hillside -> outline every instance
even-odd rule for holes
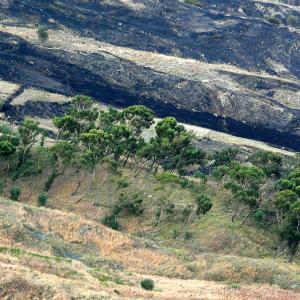
[[[1,0],[0,5],[0,299],[11,300],[131,299],[286,300],[300,299],[300,153],[300,80],[300,0],[49,0]]]
[[[300,17],[298,3],[283,4],[270,1],[222,1],[221,5],[210,1],[199,1],[199,5],[192,5],[173,0],[163,1],[105,1],[101,2],[71,1],[58,2],[54,1],[26,1],[6,1],[1,4],[1,67],[2,89],[7,89],[8,81],[19,86],[15,94],[5,97],[3,111],[14,119],[21,119],[24,115],[52,116],[61,112],[63,108],[55,103],[41,103],[33,109],[30,95],[25,105],[16,108],[9,103],[26,89],[36,88],[65,95],[84,94],[111,105],[124,106],[140,103],[152,108],[160,116],[173,115],[181,121],[244,137],[264,141],[299,151],[299,25],[288,25],[288,16]],[[45,43],[39,43],[36,32],[37,25],[45,25],[49,30],[49,40]],[[275,15],[279,24],[270,21]]]
[[[0,216],[2,225],[14,226],[14,236],[9,237],[1,232],[2,245],[0,249],[0,268],[1,272],[0,285],[0,297],[6,299],[12,297],[18,299],[130,299],[136,298],[151,299],[264,299],[297,299],[297,294],[279,289],[265,286],[244,286],[240,288],[223,284],[218,284],[206,281],[173,279],[162,276],[173,270],[166,270],[172,263],[176,265],[177,270],[188,272],[184,264],[172,254],[167,254],[160,251],[144,248],[125,235],[116,233],[96,223],[69,213],[64,213],[54,210],[35,208],[31,206],[14,204],[10,201],[0,200]],[[73,257],[70,249],[71,245],[79,245],[94,256],[86,257],[86,260]],[[157,287],[155,291],[151,292],[144,291],[138,287],[140,279],[146,277],[154,280]],[[51,241],[52,249],[44,249],[41,243],[45,243],[45,240]],[[27,241],[16,238],[21,233],[28,236]],[[126,266],[121,265],[115,260],[121,260]],[[141,275],[135,271],[142,272],[142,266],[145,273]],[[161,264],[168,264],[162,271]],[[55,244],[65,248],[59,250]],[[135,259],[130,261],[134,254]],[[265,298],[266,293],[270,296]]]

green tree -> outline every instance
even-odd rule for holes
[[[232,221],[238,218],[245,208],[248,207],[248,213],[242,222],[242,224],[247,220],[249,216],[253,214],[259,207],[260,201],[260,187],[264,180],[265,176],[264,172],[259,168],[255,166],[242,165],[238,163],[234,163],[228,173],[229,181],[225,184],[225,188],[231,190],[233,197],[239,205],[237,209],[232,216]]]
[[[18,128],[19,135],[20,137],[19,158],[19,166],[20,166],[26,162],[30,156],[32,147],[33,147],[39,140],[42,145],[44,141],[44,130],[40,128],[39,124],[40,123],[32,120],[24,120]]]
[[[12,187],[12,189],[10,191],[10,198],[14,201],[18,201],[21,194],[21,189],[18,187]]]
[[[146,145],[139,151],[139,155],[150,161],[150,168],[160,165],[164,170],[177,171],[180,173],[184,173],[187,168],[192,165],[200,164],[203,160],[205,156],[205,153],[193,145],[195,138],[193,134],[185,129],[184,126],[178,124],[175,118],[168,117],[158,122],[155,128],[156,132],[156,136],[151,139],[150,143]]]
[[[267,176],[274,176],[279,177],[281,172],[282,164],[283,160],[281,155],[272,152],[264,151],[257,151],[249,158],[250,162],[254,165],[260,168],[264,171]]]
[[[75,157],[76,150],[75,146],[71,143],[66,141],[59,141],[54,144],[50,149],[52,156],[52,171],[47,180],[45,184],[44,189],[45,191],[49,191],[55,179],[59,176],[63,174],[66,168],[72,164]]]
[[[5,169],[5,174],[9,171],[11,160],[13,156],[16,152],[19,144],[19,139],[18,135],[14,132],[12,130],[7,124],[0,124],[0,166],[1,164],[4,171]]]
[[[300,169],[293,169],[283,178],[278,181],[275,186],[279,191],[275,195],[273,202],[276,208],[276,217],[279,235],[281,239],[285,241],[287,245],[289,252],[289,258],[291,262],[293,258],[298,249],[300,238],[299,224],[300,218],[300,201],[299,197],[300,193]]]

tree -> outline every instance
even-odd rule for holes
[[[275,195],[273,200],[276,210],[276,214],[277,226],[280,238],[286,242],[289,252],[289,259],[291,262],[293,258],[298,249],[300,238],[300,198],[299,200],[300,192],[300,170],[296,168],[289,171],[286,176],[282,178],[276,182],[275,187],[278,191]]]
[[[140,150],[138,154],[151,162],[150,167],[152,170],[155,165],[160,165],[164,170],[177,171],[180,173],[184,173],[187,167],[192,165],[201,163],[205,156],[205,153],[193,145],[195,138],[193,134],[185,129],[184,126],[178,124],[175,118],[168,117],[158,122],[155,128],[156,136],[151,139],[150,143],[146,145]]]
[[[267,176],[274,176],[279,177],[281,172],[282,164],[282,156],[278,154],[272,152],[264,151],[257,151],[249,158],[250,162],[254,165],[262,169]]]
[[[32,120],[24,120],[19,127],[18,130],[20,138],[19,157],[19,166],[20,166],[25,163],[28,159],[30,155],[31,150],[34,144],[36,144],[40,139],[40,141],[42,145],[44,141],[44,130],[40,128],[39,124],[40,123]]]
[[[242,165],[238,163],[233,163],[232,167],[228,173],[229,181],[225,184],[225,188],[230,189],[233,195],[233,198],[239,203],[239,207],[232,216],[232,221],[239,217],[245,207],[248,207],[249,211],[242,223],[243,224],[248,218],[252,214],[259,208],[260,198],[260,186],[263,182],[265,175],[263,171],[259,168],[255,166]]]
[[[95,108],[93,108],[93,101],[91,97],[85,96],[77,96],[72,99],[70,108],[67,113],[67,114],[61,117],[57,117],[52,120],[54,124],[59,130],[57,134],[57,139],[63,139],[71,141],[77,144],[80,134],[88,131],[96,127],[96,121],[99,116],[99,111]]]
[[[213,165],[214,167],[223,166],[227,165],[235,159],[239,151],[235,148],[227,148],[229,149],[224,149],[220,151],[215,152],[213,156]]]
[[[12,130],[8,125],[2,124],[0,126],[0,162],[1,164],[8,163],[4,168],[7,172],[9,168],[9,162],[10,160],[16,152],[19,144],[19,139],[18,135],[14,132]]]
[[[44,189],[45,191],[49,191],[55,179],[59,176],[63,174],[66,168],[66,167],[71,165],[75,156],[76,150],[76,149],[72,143],[65,141],[60,141],[50,148],[50,150],[52,154],[52,171],[45,184]]]
[[[188,228],[192,221],[196,216],[199,216],[207,214],[211,209],[213,205],[210,198],[206,195],[202,193],[200,195],[196,196],[195,201],[195,206],[193,207],[189,207],[187,216],[187,220],[185,226],[185,236],[188,232]]]

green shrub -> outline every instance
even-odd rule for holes
[[[137,193],[133,195],[132,199],[127,195],[123,193],[122,193],[119,198],[119,202],[114,206],[113,211],[113,215],[117,216],[118,215],[122,213],[122,214],[129,215],[133,215],[137,216],[142,215],[144,210],[141,206],[143,202],[143,199]]]
[[[204,174],[200,171],[196,171],[195,173],[194,171],[193,177],[196,178],[206,180],[206,178],[205,174]]]
[[[162,173],[156,176],[156,179],[161,182],[164,183],[179,183],[180,181],[180,180],[177,175],[171,172],[165,172],[163,173]]]
[[[107,215],[103,217],[101,221],[102,224],[114,230],[120,230],[121,227],[118,221],[117,222],[117,217],[114,215]]]
[[[188,232],[185,232],[184,236],[184,240],[188,240],[191,239],[192,235],[191,232],[187,231]]]
[[[15,180],[21,177],[25,177],[36,176],[41,173],[42,170],[40,169],[38,164],[37,161],[30,159],[26,160],[21,166],[17,168],[13,175],[13,177]]]
[[[268,18],[268,20],[269,22],[277,26],[281,24],[279,23],[281,23],[279,18],[276,16],[274,15]]]
[[[180,234],[177,228],[173,228],[171,231],[172,239],[178,239]]]
[[[49,36],[47,28],[44,26],[39,26],[37,30],[37,34],[39,39],[42,43],[46,42],[49,38]]]
[[[293,26],[293,27],[297,26],[298,22],[298,18],[296,16],[290,15],[289,17],[288,15],[287,21],[288,25]]]
[[[1,180],[0,181],[0,193],[1,195],[4,191],[5,186],[5,182]]]
[[[198,0],[185,0],[184,2],[187,4],[199,7],[202,7],[202,3]]]
[[[38,196],[38,205],[41,206],[45,206],[47,202],[48,198],[46,194],[44,193],[40,193]]]
[[[120,179],[119,179],[117,183],[119,189],[120,188],[125,188],[129,186],[129,182],[126,178],[122,178]]]
[[[146,290],[150,290],[149,291],[154,289],[154,284],[153,280],[149,279],[143,279],[140,283],[141,287]]]
[[[12,187],[12,189],[10,191],[10,196],[11,200],[16,201],[18,201],[21,194],[21,189],[18,187]]]

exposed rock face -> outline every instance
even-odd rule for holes
[[[68,95],[87,94],[109,104],[123,106],[140,103],[150,106],[161,116],[172,114],[183,121],[247,137],[264,140],[282,146],[300,150],[300,51],[300,28],[287,26],[287,18],[291,15],[300,17],[300,8],[294,3],[278,4],[256,1],[211,1],[204,1],[197,7],[173,0],[157,1],[153,0],[133,1],[129,0],[115,1],[52,1],[14,0],[0,4],[3,23],[7,25],[0,31],[0,78],[19,84],[24,88],[31,86],[49,91]],[[7,103],[2,109],[15,118],[44,112],[43,117],[63,111],[55,104],[34,104],[30,101],[20,108]],[[49,41],[43,46],[30,37],[30,31],[20,32],[22,28],[44,23],[51,29]],[[270,24],[268,18],[275,15],[281,25]],[[17,25],[21,28],[13,31],[11,27]],[[231,66],[217,64],[225,63]]]

